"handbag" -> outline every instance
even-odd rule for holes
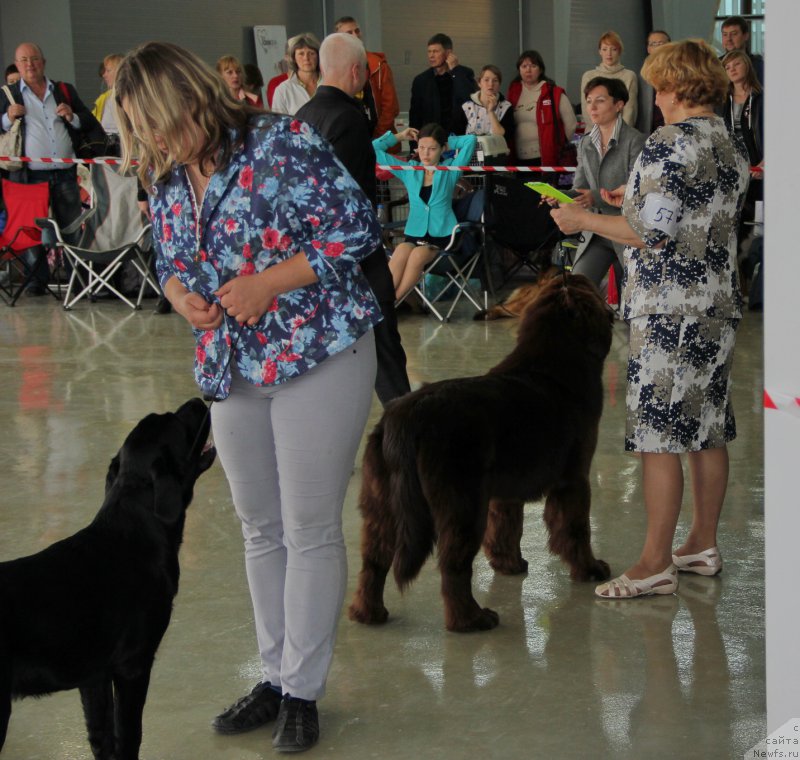
[[[74,129],[67,123],[68,130],[76,157],[83,159],[90,159],[110,155],[108,135],[94,116],[89,111],[80,113],[81,125],[80,129]],[[74,110],[71,95],[65,82],[59,82],[58,87],[63,95],[64,101]]]
[[[7,132],[0,134],[0,156],[21,156],[24,150],[23,141],[22,124],[22,120],[18,118],[13,121],[10,128]],[[19,171],[22,167],[24,162],[18,161],[0,161],[0,169],[8,171]],[[4,85],[2,89],[8,99],[9,105],[15,102],[8,87]]]

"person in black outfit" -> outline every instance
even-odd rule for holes
[[[375,206],[377,199],[375,168],[376,161],[364,101],[356,100],[355,95],[363,90],[367,75],[367,61],[365,49],[359,38],[343,33],[328,35],[320,47],[320,63],[324,84],[319,86],[313,98],[298,110],[296,117],[314,126],[331,144],[335,153]],[[384,319],[374,329],[378,367],[375,386],[376,393],[383,405],[411,390],[406,370],[406,356],[401,343],[394,304],[395,292],[385,250],[382,245],[362,262],[362,269],[380,305]]]
[[[470,68],[460,65],[453,51],[453,44],[450,37],[441,33],[433,36],[428,42],[427,55],[430,68],[415,77],[412,83],[411,100],[409,112],[409,126],[418,129],[429,123],[436,123],[442,126],[449,135],[457,125],[457,118],[463,104],[477,88],[474,71]]]

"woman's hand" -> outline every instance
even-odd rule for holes
[[[498,102],[498,98],[496,94],[492,93],[487,93],[485,96],[485,101],[484,105],[486,109],[490,114],[495,112]]]
[[[583,208],[591,208],[594,204],[594,199],[590,189],[582,188],[573,188],[574,198],[574,203]]]
[[[601,188],[600,193],[602,200],[608,204],[616,207],[621,208],[623,204],[624,196],[626,188],[624,184],[612,190],[606,190]]]
[[[591,217],[595,215],[574,203],[568,203],[560,206],[550,212],[552,217],[563,234],[572,235],[587,229],[587,217]]]
[[[269,275],[266,271],[259,274],[235,277],[222,285],[215,293],[226,313],[241,324],[255,325],[271,306],[277,294],[269,285]]]
[[[169,299],[177,312],[182,316],[195,328],[201,330],[215,330],[221,325],[223,318],[223,311],[217,303],[208,303],[201,294],[191,291],[185,291],[180,296]]]
[[[418,129],[412,127],[408,127],[400,132],[396,133],[395,137],[397,138],[398,142],[407,141],[416,141],[418,134]]]

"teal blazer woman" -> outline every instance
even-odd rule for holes
[[[457,171],[435,171],[430,199],[428,203],[422,201],[420,194],[424,178],[424,170],[399,170],[392,172],[406,187],[409,199],[409,215],[404,231],[406,235],[422,237],[427,234],[437,238],[449,236],[457,222],[452,206],[453,191],[463,172]],[[455,156],[439,161],[441,165],[467,166],[476,150],[476,135],[450,136],[448,138],[448,148],[455,151]],[[398,140],[394,134],[388,132],[373,141],[376,157],[379,164],[388,165],[397,165],[397,158],[385,151],[397,144]],[[419,161],[408,161],[409,165],[421,165]]]

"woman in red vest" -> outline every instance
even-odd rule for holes
[[[547,166],[557,165],[560,147],[573,136],[577,122],[574,110],[564,90],[545,76],[545,64],[537,50],[527,50],[520,55],[516,63],[519,74],[510,85],[506,96],[513,106],[516,129],[514,141],[516,160],[520,165]]]

